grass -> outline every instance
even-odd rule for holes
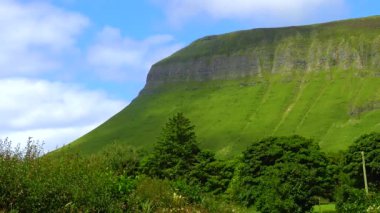
[[[313,207],[313,213],[334,213],[336,212],[335,208],[335,204],[331,203],[332,204],[327,204],[317,205]],[[255,207],[250,207],[252,208],[249,208],[242,212],[247,213],[258,213],[258,212]]]
[[[313,211],[315,213],[331,213],[336,212],[335,208],[335,204],[323,204],[320,206],[318,205],[314,206]]]
[[[149,149],[155,141],[167,119],[177,112],[183,112],[195,124],[199,142],[202,148],[213,150],[221,157],[228,157],[239,153],[244,149],[254,140],[269,136],[280,136],[297,134],[317,140],[324,151],[333,152],[347,148],[356,137],[372,131],[380,131],[380,109],[378,105],[370,103],[380,103],[380,79],[369,72],[367,76],[357,77],[357,72],[337,70],[331,75],[326,72],[312,72],[304,75],[284,74],[271,75],[270,77],[235,80],[202,82],[191,82],[180,84],[165,85],[153,91],[144,92],[126,108],[99,127],[71,144],[71,148],[90,153],[95,152],[114,142],[126,143],[138,147]]]
[[[333,203],[329,203],[331,204],[323,204],[319,206],[320,205],[315,205],[312,212],[315,213],[332,213],[336,212],[335,208],[335,204]],[[258,212],[255,207],[250,207],[252,208],[249,208],[242,212],[247,213],[258,213]]]

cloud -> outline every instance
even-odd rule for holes
[[[25,147],[27,141],[29,137],[43,145],[43,151],[48,152],[61,147],[76,139],[80,136],[85,134],[96,127],[96,125],[87,125],[89,126],[69,127],[56,128],[34,129],[22,131],[17,131],[17,130],[5,132],[0,132],[1,135],[7,135],[1,139],[9,138],[12,142],[12,147],[16,147],[19,144],[21,148]]]
[[[203,20],[212,19],[220,20],[224,19],[231,20],[244,20],[255,21],[253,20],[267,21],[273,19],[290,22],[299,21],[312,17],[320,13],[325,15],[332,12],[339,13],[340,9],[344,8],[344,0],[260,0],[187,0],[152,0],[162,6],[163,6],[171,24],[180,25],[192,18],[198,16],[202,17]]]
[[[80,38],[90,23],[89,19],[81,14],[61,9],[52,5],[47,1],[1,0],[0,5],[0,64],[0,106],[0,115],[2,119],[0,126],[0,139],[8,137],[15,142],[25,143],[28,137],[46,142],[45,147],[50,150],[76,139],[94,128],[119,111],[128,104],[127,101],[110,98],[105,91],[86,89],[77,84],[61,83],[62,78],[73,80],[83,78],[83,69],[92,69],[100,76],[89,80],[85,79],[85,84],[96,86],[96,83],[103,83],[104,78],[115,81],[134,81],[143,82],[150,66],[155,62],[170,54],[182,46],[174,41],[173,37],[168,35],[156,35],[140,40],[136,40],[123,36],[117,28],[106,27],[97,34],[93,43],[89,46],[82,46],[78,44]],[[48,77],[59,81],[42,80]],[[111,92],[112,88],[104,88]]]
[[[61,67],[63,55],[72,53],[75,49],[75,45],[77,38],[89,23],[88,19],[82,15],[77,13],[65,11],[51,5],[39,2],[23,3],[19,1],[7,0],[0,1],[0,39],[1,43],[0,50],[0,77],[21,76],[35,76],[44,72],[55,70]]]
[[[2,118],[0,125],[0,138],[10,137],[10,139],[19,142],[24,142],[30,136],[45,141],[49,149],[55,148],[55,146],[70,142],[82,135],[103,122],[126,106],[126,102],[109,98],[103,91],[92,91],[84,89],[76,85],[57,82],[52,82],[44,80],[34,80],[18,78],[0,79],[0,96],[0,114]]]
[[[106,27],[99,33],[98,33],[96,41],[89,47],[87,55],[87,61],[91,68],[95,70],[101,77],[109,80],[126,81],[136,81],[143,82],[150,67],[152,65],[156,62],[170,55],[182,47],[183,45],[175,42],[173,37],[169,35],[154,35],[142,40],[137,40],[122,36],[119,29],[110,27]]]

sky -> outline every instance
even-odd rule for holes
[[[0,0],[0,139],[8,138],[15,143],[25,144],[29,137],[37,141],[43,142],[45,151],[50,151],[72,141],[93,129],[127,106],[144,86],[147,74],[151,66],[155,63],[203,36],[226,33],[232,31],[265,27],[276,27],[317,23],[342,19],[362,17],[380,14],[380,1],[372,0],[187,0],[10,0]]]

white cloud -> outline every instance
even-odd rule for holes
[[[183,45],[175,42],[173,37],[169,35],[154,35],[142,40],[135,40],[127,37],[123,37],[119,29],[110,27],[105,27],[98,35],[95,43],[88,49],[87,60],[92,69],[95,69],[98,74],[102,77],[111,80],[119,80],[123,81],[127,80],[132,81],[144,81],[150,66],[159,60],[170,55],[182,47]]]
[[[336,13],[340,13],[340,11],[344,6],[344,0],[232,0],[152,0],[161,5],[163,5],[171,24],[180,25],[187,21],[191,18],[197,16],[201,16],[203,20],[207,20],[209,18],[220,20],[220,19],[239,20],[246,20],[255,21],[253,20],[267,21],[273,19],[289,22],[300,21],[307,18],[311,18],[319,13],[326,15],[331,12]]]
[[[99,32],[94,43],[88,48],[79,47],[77,43],[81,34],[89,24],[88,18],[78,13],[61,9],[50,4],[46,1],[0,0],[0,9],[0,115],[2,119],[0,126],[0,139],[8,137],[15,142],[25,143],[29,136],[46,143],[45,147],[49,150],[61,145],[72,141],[94,128],[119,111],[128,104],[124,101],[110,98],[105,92],[85,89],[77,85],[45,80],[41,80],[47,76],[60,79],[64,78],[71,79],[79,77],[84,73],[72,73],[79,72],[86,67],[96,71],[102,79],[96,79],[100,82],[107,78],[111,80],[137,81],[143,82],[150,67],[153,63],[179,49],[181,45],[177,44],[171,36],[165,35],[157,35],[141,40],[134,40],[127,37],[123,37],[118,29],[106,27]],[[78,57],[74,62],[69,60]],[[47,73],[54,75],[45,75]]]
[[[4,135],[12,141],[12,146],[15,147],[19,144],[21,148],[25,147],[27,141],[30,136],[33,140],[43,145],[43,151],[46,152],[59,148],[73,141],[79,137],[85,134],[96,127],[96,125],[89,125],[87,126],[82,126],[55,128],[48,128],[34,129],[22,131],[15,130],[6,132],[0,132],[1,136]],[[4,136],[2,139],[5,140]]]
[[[2,0],[0,3],[0,39],[1,43],[0,48],[0,77],[19,76],[30,76],[57,69],[61,66],[63,55],[71,53],[75,48],[75,44],[77,37],[89,23],[88,19],[82,15],[77,13],[65,11],[51,5],[39,2],[23,3],[19,1],[7,0]]]
[[[42,80],[14,79],[0,79],[0,98],[1,102],[0,107],[0,114],[2,118],[0,125],[0,138],[8,137],[13,140],[19,142],[24,142],[30,136],[36,139],[45,141],[48,149],[56,148],[55,146],[70,142],[82,135],[103,122],[127,105],[124,101],[116,100],[110,98],[104,93],[100,91],[90,91],[74,85]]]

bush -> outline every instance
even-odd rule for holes
[[[100,154],[95,156],[100,159],[104,163],[105,167],[111,170],[117,175],[131,176],[133,177],[139,174],[141,160],[146,156],[145,152],[141,150],[138,150],[127,145],[119,144],[114,143],[106,147]]]
[[[362,189],[357,189],[346,185],[342,185],[338,190],[337,197],[336,210],[337,208],[338,212],[347,213],[355,212],[359,213],[374,212],[380,212],[378,208],[380,208],[380,196],[375,194],[366,195],[364,190]]]
[[[140,160],[143,156],[142,153],[125,146],[113,145],[97,155],[87,156],[72,153],[72,150],[60,151],[50,155],[40,157],[42,151],[37,143],[30,141],[24,149],[12,149],[10,140],[5,140],[0,142],[0,209],[8,211],[13,210],[20,212],[130,212],[165,212],[169,211],[180,212],[224,212],[223,209],[229,209],[230,205],[208,194],[204,194],[199,184],[189,185],[187,180],[177,180],[173,181],[148,178],[139,174]],[[215,166],[216,170],[222,167]],[[219,162],[214,159],[214,163]]]
[[[30,140],[24,149],[12,149],[8,140],[1,141],[0,164],[0,209],[10,210],[13,209],[22,212],[54,212],[66,210],[75,211],[113,211],[120,208],[122,203],[114,199],[115,180],[116,176],[110,171],[105,168],[103,162],[98,158],[81,157],[80,155],[61,153],[54,157],[38,157],[42,152],[38,144]]]
[[[196,195],[192,192],[196,192],[189,188],[185,183],[180,181],[174,182],[167,180],[154,179],[147,177],[139,177],[136,189],[129,198],[128,203],[128,212],[208,212],[201,205],[193,201],[198,200],[195,196],[199,196],[200,194]],[[192,197],[188,197],[188,195]]]

